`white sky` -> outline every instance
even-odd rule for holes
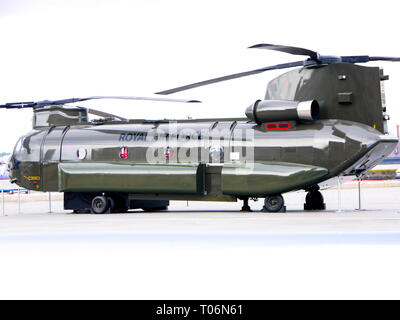
[[[133,1],[115,0],[0,0],[0,103],[98,95],[148,95],[160,90],[223,75],[301,59],[295,56],[263,50],[248,50],[248,46],[258,43],[270,43],[299,46],[315,50],[323,54],[340,55],[354,55],[358,54],[400,56],[400,44],[398,39],[399,17],[395,1],[264,1],[205,0],[199,1],[177,0],[137,0]],[[83,104],[131,118],[166,118],[243,116],[245,108],[257,99],[262,98],[268,81],[283,72],[273,71],[254,76],[183,92],[174,96],[178,98],[195,98],[203,101],[202,105],[190,105],[143,102],[97,101]],[[18,137],[27,132],[31,126],[32,110],[0,110],[0,151],[11,151]],[[394,132],[395,124],[400,123],[400,63],[380,62],[367,65],[380,65],[391,78],[386,84],[387,106],[392,119],[389,128]]]

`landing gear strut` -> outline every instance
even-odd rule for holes
[[[282,195],[279,194],[277,195],[266,196],[264,203],[264,205],[262,211],[265,212],[286,212],[286,206],[284,206],[284,200],[282,196]]]
[[[245,198],[241,199],[243,200],[243,205],[241,209],[242,212],[250,212],[252,211],[248,203],[249,199],[250,198]]]
[[[307,193],[304,205],[304,210],[324,210],[326,209],[326,205],[325,205],[323,196],[322,195],[320,191],[319,193],[319,187],[317,187],[312,189]]]

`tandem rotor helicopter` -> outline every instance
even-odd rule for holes
[[[356,64],[374,61],[400,61],[400,58],[368,56],[325,56],[311,50],[296,47],[266,44],[259,44],[249,48],[267,49],[309,57],[305,60],[281,64],[212,79],[156,93],[166,95],[202,86],[277,69],[296,68],[269,81],[264,99],[256,101],[245,110],[245,118],[165,120],[128,119],[96,110],[67,104],[102,98],[196,102],[162,98],[126,97],[105,97],[101,96],[50,101],[5,103],[0,108],[33,108],[33,129],[17,141],[9,165],[10,180],[22,187],[41,192],[64,192],[64,208],[80,212],[104,213],[109,212],[124,212],[135,207],[147,210],[166,210],[170,200],[229,201],[243,200],[243,211],[250,211],[248,199],[265,198],[263,211],[276,212],[285,210],[282,194],[301,189],[307,191],[304,210],[323,210],[326,206],[319,190],[321,184],[341,175],[362,175],[380,162],[394,150],[399,140],[388,135],[384,83],[389,77],[378,67],[365,67]],[[89,122],[88,112],[103,118]]]

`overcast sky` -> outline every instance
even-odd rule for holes
[[[283,53],[245,49],[255,43],[270,43],[299,46],[315,50],[323,54],[342,55],[354,55],[358,54],[400,56],[399,31],[399,16],[395,1],[253,1],[136,0],[132,1],[116,0],[0,0],[0,103],[97,95],[146,95],[165,89],[226,74],[297,60],[299,58]],[[166,118],[243,116],[246,106],[263,96],[267,83],[282,71],[273,71],[254,76],[192,90],[177,94],[176,98],[195,98],[203,101],[202,105],[190,105],[138,102],[94,101],[86,105],[132,118]],[[30,110],[0,110],[1,151],[11,150],[18,137],[30,130],[32,114]],[[394,132],[395,124],[400,123],[400,63],[379,62],[367,64],[371,66],[381,65],[392,78],[386,83],[387,107],[392,118],[390,129]]]

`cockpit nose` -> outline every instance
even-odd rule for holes
[[[23,136],[19,139],[16,144],[9,162],[9,177],[11,182],[14,182],[21,187],[34,190],[40,190],[40,185],[36,182],[40,180],[41,172],[41,145],[43,144],[43,140],[48,131],[44,130],[33,130]]]

